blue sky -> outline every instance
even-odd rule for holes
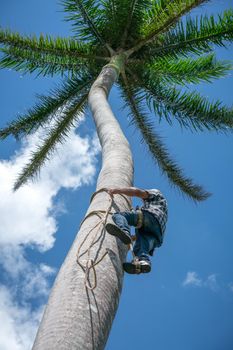
[[[110,103],[131,144],[135,161],[135,185],[144,188],[159,188],[167,198],[169,206],[169,217],[164,245],[154,254],[152,273],[144,276],[125,276],[124,286],[119,308],[106,348],[108,350],[122,349],[193,350],[229,350],[233,348],[233,256],[232,252],[233,238],[232,207],[233,173],[232,152],[233,140],[231,134],[226,135],[206,132],[194,134],[175,125],[171,127],[165,123],[159,124],[158,129],[172,154],[184,169],[186,174],[205,186],[207,190],[213,193],[212,197],[199,205],[194,204],[172,189],[150,158],[133,127],[128,125],[127,114],[120,107],[118,91],[114,88],[110,96]],[[22,144],[11,139],[1,143],[0,164],[0,218],[1,222],[0,235],[0,321],[2,326],[0,332],[0,350],[29,350],[45,302],[55,275],[66,255],[88,206],[90,196],[94,192],[96,178],[100,165],[100,154],[91,117],[87,114],[85,123],[81,122],[77,135],[73,131],[69,142],[55,154],[54,158],[42,171],[40,179],[14,194],[10,192],[16,174],[41,135],[34,135]],[[66,36],[71,34],[69,24],[63,21],[62,7],[54,0],[47,1],[23,0],[2,0],[0,7],[0,25],[25,34],[46,34]],[[10,70],[0,71],[1,127],[35,103],[37,93],[47,93],[60,78],[36,78],[32,76],[25,76]],[[211,99],[219,99],[232,106],[233,79],[230,75],[211,84],[201,84],[196,88]],[[231,6],[231,1],[214,1],[193,12],[194,14],[219,12]],[[218,58],[230,60],[233,56],[233,46],[227,49],[216,49]]]

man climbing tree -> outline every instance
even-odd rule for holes
[[[135,241],[133,252],[135,256],[132,262],[124,262],[123,267],[126,272],[132,274],[146,273],[151,271],[150,255],[153,256],[154,248],[162,245],[167,219],[168,212],[167,207],[167,201],[159,190],[155,189],[145,190],[133,187],[126,188],[120,188],[108,189],[108,193],[113,196],[115,194],[122,194],[128,196],[141,198],[145,204],[140,209],[137,206],[135,210],[114,213],[112,217],[113,221],[106,224],[106,230],[111,234],[118,237],[124,244],[131,244],[132,238],[130,234],[130,226],[134,226],[136,229],[136,243]]]
[[[217,101],[213,103],[198,93],[184,88],[190,83],[208,82],[226,75],[231,69],[230,63],[218,61],[213,53],[214,45],[223,46],[233,41],[233,10],[228,10],[217,17],[209,16],[183,19],[191,10],[207,1],[203,0],[113,0],[62,0],[67,17],[73,23],[74,37],[64,38],[42,35],[38,38],[0,29],[0,39],[1,47],[0,68],[14,69],[22,73],[37,73],[44,76],[59,74],[67,79],[56,89],[51,91],[51,96],[40,96],[36,105],[0,131],[1,140],[12,135],[17,138],[24,137],[44,126],[45,135],[41,143],[34,151],[15,183],[15,191],[37,174],[59,143],[64,142],[73,126],[77,126],[82,114],[89,104],[102,149],[102,166],[97,183],[97,190],[104,188],[127,188],[133,186],[133,160],[129,144],[107,101],[112,86],[117,83],[132,121],[140,133],[148,152],[172,184],[194,201],[202,201],[209,197],[209,193],[187,176],[171,157],[157,130],[158,122],[162,119],[171,125],[175,119],[181,127],[196,131],[210,130],[227,132],[233,128],[233,110]],[[76,238],[56,278],[34,345],[33,350],[103,350],[118,306],[123,280],[122,266],[127,252],[125,244],[103,230],[109,208],[109,194],[98,191],[92,201]],[[120,196],[113,200],[121,213],[129,210],[131,203]],[[153,112],[153,120],[148,112]]]

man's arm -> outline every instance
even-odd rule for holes
[[[138,197],[142,199],[144,199],[148,198],[148,192],[144,190],[134,187],[128,187],[126,188],[116,188],[108,189],[108,193],[111,195],[117,194],[121,194],[132,197]]]

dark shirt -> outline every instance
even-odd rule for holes
[[[145,199],[143,200],[144,204],[141,209],[149,212],[155,216],[158,221],[160,225],[162,234],[164,234],[165,231],[168,214],[168,208],[166,199],[164,197],[160,191],[156,189],[150,189],[145,191],[150,195]]]

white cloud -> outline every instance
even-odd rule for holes
[[[197,273],[195,272],[188,272],[185,279],[182,284],[184,286],[191,285],[200,287],[201,285],[202,287],[202,282],[200,278],[199,278]]]
[[[217,281],[216,274],[213,274],[209,275],[204,283],[205,286],[211,289],[211,290],[216,292],[219,288]]]
[[[3,269],[2,284],[0,284],[0,350],[30,350],[41,315],[41,310],[50,289],[49,277],[55,273],[54,269],[44,264],[36,264],[28,261],[25,257],[24,251],[25,247],[33,247],[42,252],[52,248],[54,244],[57,227],[56,217],[58,213],[65,212],[65,203],[55,203],[55,198],[61,188],[76,189],[83,185],[91,183],[94,179],[95,171],[96,157],[100,150],[97,138],[81,138],[73,130],[70,134],[69,140],[59,148],[51,161],[42,169],[39,180],[28,184],[13,193],[12,189],[15,178],[29,158],[32,151],[44,135],[40,131],[29,137],[20,150],[9,160],[0,161],[0,251],[0,263]],[[30,305],[31,300],[36,298],[38,308],[32,309]]]
[[[43,312],[45,302],[48,296],[50,289],[50,282],[48,277],[55,274],[55,270],[49,266],[44,264],[34,264],[28,261],[24,257],[23,247],[11,247],[7,246],[2,251],[0,262],[5,271],[7,278],[6,285],[0,284],[0,348],[2,350],[30,350]],[[37,307],[32,309],[31,304],[32,300],[36,301]]]
[[[182,286],[186,286],[205,287],[211,289],[211,290],[216,292],[219,288],[217,281],[217,279],[216,274],[212,274],[207,277],[206,279],[200,278],[196,271],[189,271],[186,276],[183,282],[182,281]]]
[[[12,295],[9,289],[4,286],[0,285],[0,318],[1,322],[0,333],[0,350],[30,350],[38,327],[38,324],[41,318],[43,309],[42,307],[38,308],[36,311],[32,311],[29,305],[20,305],[13,300]]]
[[[54,243],[54,234],[57,229],[55,217],[50,211],[57,210],[53,202],[54,198],[61,188],[65,188],[76,189],[82,185],[90,183],[93,179],[95,172],[95,164],[96,156],[99,150],[95,137],[92,141],[87,138],[81,138],[72,131],[68,142],[58,148],[57,152],[51,161],[42,169],[39,181],[31,183],[20,188],[17,192],[13,193],[12,188],[15,178],[22,168],[22,164],[26,163],[32,150],[38,142],[39,134],[31,135],[20,151],[10,160],[0,162],[0,203],[0,245],[13,244],[13,245],[26,244],[31,244],[36,245],[42,250],[46,250],[52,247]]]

